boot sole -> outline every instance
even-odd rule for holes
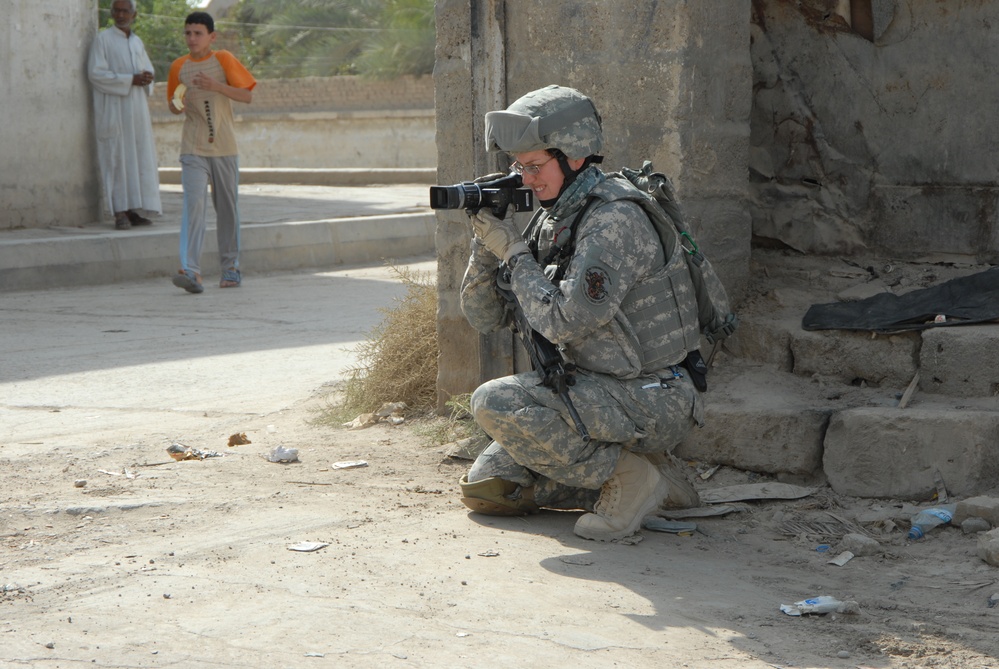
[[[502,505],[486,500],[478,498],[462,497],[461,502],[474,512],[492,516],[521,516],[528,515],[528,512]]]

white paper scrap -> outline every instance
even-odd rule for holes
[[[368,466],[368,462],[361,460],[357,461],[343,461],[334,463],[331,467],[335,470],[342,469],[347,469],[364,467]]]
[[[838,566],[843,566],[854,557],[855,557],[853,553],[849,551],[844,551],[834,558],[828,561],[828,564],[832,564]]]
[[[288,546],[288,550],[299,552],[312,552],[323,548],[329,545],[328,543],[303,541],[299,543]]]

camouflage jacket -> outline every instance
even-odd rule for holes
[[[634,304],[639,288],[652,278],[662,274],[666,260],[660,240],[642,207],[630,199],[597,200],[588,208],[578,227],[574,250],[562,279],[555,285],[550,278],[554,268],[542,268],[538,263],[523,259],[515,265],[510,283],[532,327],[562,348],[564,356],[580,368],[626,380],[650,373],[643,359],[643,351],[629,318],[622,310],[622,304]],[[471,325],[485,334],[510,324],[506,303],[495,286],[500,261],[475,239],[461,288],[461,309]],[[537,211],[527,231],[539,231],[537,258],[544,258],[553,243],[564,243],[573,220],[590,196],[604,188],[605,175],[594,166],[583,171],[550,210]],[[666,336],[683,339],[680,332],[669,332],[676,316],[666,308],[644,309],[642,318],[658,320],[659,330],[666,330]],[[681,353],[660,366],[679,363],[686,353]],[[673,297],[690,302],[693,294]]]

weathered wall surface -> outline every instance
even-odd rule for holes
[[[419,111],[325,112],[278,114],[240,113],[235,117],[241,167],[342,168],[435,168],[436,162],[433,110]],[[178,167],[182,123],[180,119],[157,118],[152,122],[160,167]]]
[[[974,0],[873,0],[874,29],[870,40],[857,33],[848,11],[837,13],[835,0],[753,0],[752,47],[755,80],[751,163],[754,234],[806,253],[833,254],[867,253],[903,259],[951,257],[971,262],[999,262],[999,225],[996,220],[999,125],[994,121],[999,110],[999,52],[994,29],[999,22],[999,4]]]
[[[431,77],[403,77],[389,82],[343,76],[338,77],[259,81],[251,104],[234,103],[241,167],[347,168],[395,168],[434,167],[436,163],[433,82]],[[171,114],[166,104],[166,83],[156,85],[150,105],[160,167],[178,167],[181,130],[184,117]]]
[[[529,0],[438,0],[437,5],[437,58],[435,72],[439,182],[449,184],[507,167],[505,158],[485,154],[481,119],[486,111],[501,109],[526,92],[553,83],[575,87],[592,97],[604,120],[606,170],[639,165],[647,158],[674,179],[687,214],[702,244],[737,298],[748,274],[751,232],[747,175],[752,72],[749,54],[750,0],[659,1],[623,0],[611,3],[579,1],[540,3]],[[509,334],[476,338],[458,310],[457,291],[468,255],[467,219],[462,212],[441,212],[438,217],[438,249],[439,331],[442,353],[438,386],[442,401],[452,394],[469,391],[483,379],[512,371]]]
[[[93,18],[96,6],[95,0],[36,0],[29,2],[4,3],[0,39],[0,147],[0,229],[82,224],[94,220],[99,214],[99,185],[95,176],[96,160],[89,89],[86,77],[86,53],[97,30]]]

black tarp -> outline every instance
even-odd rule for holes
[[[883,293],[859,301],[817,304],[810,307],[802,319],[803,330],[820,330],[835,329],[889,332],[924,329],[932,327],[962,325],[986,322],[999,319],[999,266],[988,270],[923,289],[915,290],[902,295]],[[947,317],[945,322],[933,322],[938,314]]]

